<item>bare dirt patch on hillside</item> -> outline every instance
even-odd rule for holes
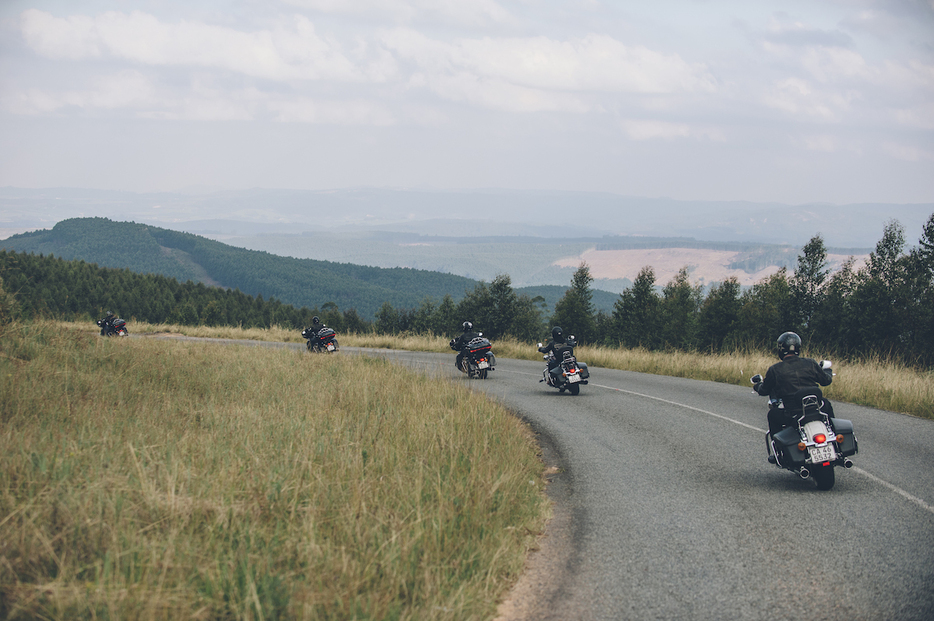
[[[742,258],[745,253],[740,252],[690,248],[661,248],[654,249],[602,250],[590,249],[577,256],[564,258],[554,262],[555,266],[572,268],[577,267],[583,260],[589,266],[591,275],[598,279],[635,279],[642,268],[649,265],[653,268],[657,284],[667,284],[684,266],[688,268],[691,282],[706,284],[721,282],[734,275],[742,286],[751,286],[781,269],[775,265],[750,273],[727,266]],[[828,267],[832,270],[838,269],[848,257],[841,255],[828,255]],[[858,268],[866,255],[856,257]]]

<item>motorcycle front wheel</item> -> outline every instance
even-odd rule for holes
[[[826,466],[820,466],[815,469],[812,475],[817,483],[817,488],[820,490],[830,490],[835,485],[835,475],[833,465],[828,465]]]

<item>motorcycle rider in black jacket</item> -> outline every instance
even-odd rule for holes
[[[478,332],[473,331],[473,324],[466,320],[462,325],[463,333],[458,337],[450,341],[451,348],[458,351],[455,362],[455,365],[458,370],[461,370],[461,364],[466,353],[466,346],[472,339],[481,336]]]
[[[823,368],[813,359],[800,357],[802,340],[795,332],[785,332],[777,339],[779,362],[769,368],[763,380],[754,385],[755,392],[761,395],[784,400],[800,390],[818,385],[827,386],[831,384],[833,374],[830,368]],[[771,408],[768,414],[769,431],[773,435],[785,427],[792,424],[793,420],[783,408]],[[828,400],[824,399],[820,409],[832,419],[834,415],[832,405]]]
[[[552,353],[553,357],[549,358],[548,363],[548,369],[551,371],[560,364],[562,353],[567,345],[567,342],[564,336],[561,326],[554,326],[552,329],[552,340],[545,345],[538,348],[538,351],[545,354]]]

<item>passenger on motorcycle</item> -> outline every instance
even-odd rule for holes
[[[458,351],[455,362],[455,365],[458,370],[461,370],[461,364],[466,352],[466,345],[473,339],[481,335],[477,332],[473,331],[473,324],[466,320],[462,325],[463,332],[461,336],[451,340],[449,344],[452,349]]]
[[[831,384],[833,374],[830,368],[824,368],[813,359],[800,357],[802,340],[795,332],[784,332],[777,340],[779,362],[769,368],[764,379],[754,385],[755,392],[761,395],[784,400],[800,390],[818,385],[827,386]],[[783,408],[771,408],[768,414],[769,431],[774,434],[794,422],[791,416],[787,414]],[[824,398],[820,409],[832,419],[834,415],[831,403]]]
[[[552,340],[545,345],[538,348],[538,351],[546,354],[551,352],[554,356],[548,359],[548,367],[550,371],[557,367],[561,360],[563,350],[567,347],[567,342],[564,336],[561,326],[554,326],[552,329]]]

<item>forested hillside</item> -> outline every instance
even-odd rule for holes
[[[141,274],[159,274],[184,282],[189,280],[280,300],[285,303],[309,308],[331,303],[346,309],[354,308],[361,316],[371,318],[385,302],[399,308],[414,308],[427,298],[439,300],[448,294],[458,301],[477,281],[449,274],[403,268],[379,268],[306,259],[297,259],[237,248],[199,236],[146,225],[113,221],[103,218],[79,218],[61,221],[51,229],[16,235],[0,242],[0,249],[55,256],[66,259],[78,259],[104,267],[125,268]]]
[[[51,256],[0,251],[0,283],[6,294],[13,297],[7,304],[7,314],[24,319],[40,316],[69,319],[99,319],[108,309],[129,320],[135,319],[155,323],[226,325],[249,327],[268,327],[272,325],[299,328],[310,323],[313,310],[286,305],[276,299],[250,296],[239,291],[207,286],[189,281],[182,283],[175,279],[156,274],[139,274],[126,269],[103,268],[80,260],[69,261]],[[358,319],[356,328],[366,329],[366,325]]]

